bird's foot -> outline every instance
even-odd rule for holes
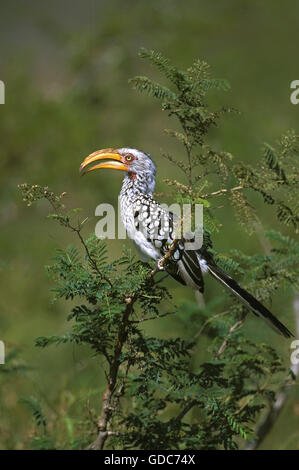
[[[165,266],[165,261],[166,257],[164,255],[162,258],[157,261],[156,269],[159,271],[164,271],[165,269],[164,264]]]
[[[151,276],[153,276],[158,272],[163,271],[165,270],[163,265],[162,262],[164,259],[163,257],[157,261],[155,269],[151,272]]]

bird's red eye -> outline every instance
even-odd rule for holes
[[[132,156],[134,155],[128,154],[126,155],[125,156],[125,160],[128,162],[132,161],[134,157]]]

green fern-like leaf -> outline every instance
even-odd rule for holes
[[[39,402],[35,397],[31,396],[29,397],[22,397],[19,399],[19,403],[23,404],[28,410],[32,412],[34,418],[37,425],[38,426],[46,426],[47,422],[42,410],[41,404]]]

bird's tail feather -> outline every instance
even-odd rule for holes
[[[208,270],[214,278],[218,280],[222,284],[226,287],[234,294],[248,307],[252,310],[254,314],[262,319],[273,329],[280,334],[288,338],[294,336],[272,313],[254,297],[248,292],[243,288],[233,279],[215,264],[213,262],[212,264],[208,263]]]

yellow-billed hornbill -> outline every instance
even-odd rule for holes
[[[158,263],[169,251],[175,238],[175,215],[162,208],[152,196],[154,190],[156,167],[149,154],[132,148],[124,148],[114,149],[110,148],[97,151],[88,156],[80,166],[80,173],[84,174],[97,169],[114,169],[124,171],[125,175],[120,195],[120,208],[122,221],[129,237],[133,242],[143,260],[153,259]],[[219,267],[215,262],[212,255],[204,244],[200,249],[186,249],[186,240],[182,236],[171,255],[163,266],[166,271],[179,282],[201,292],[204,288],[203,273],[210,273],[213,277],[234,294],[256,315],[264,320],[276,331],[286,337],[293,336],[291,332],[262,304]]]

